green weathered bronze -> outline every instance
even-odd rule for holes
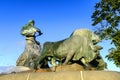
[[[35,27],[34,26],[34,20],[30,20],[28,23],[27,25],[26,23],[26,25],[22,27],[21,32],[22,35],[26,37],[26,44],[24,52],[20,55],[16,63],[17,66],[24,66],[34,69],[34,61],[36,58],[37,57],[40,55],[41,47],[39,42],[35,40],[37,39],[34,39],[38,36],[40,36],[42,34],[40,30],[41,29],[39,29]],[[36,35],[37,33],[38,31],[38,35]]]
[[[39,34],[36,36],[38,36],[42,34],[40,30],[39,28],[38,30],[38,28],[34,26],[34,22],[35,24],[34,20],[29,20],[28,24],[26,24],[26,25],[22,27],[21,32],[22,35],[27,37],[32,36],[30,37],[34,37],[37,31]]]
[[[42,52],[40,57],[38,57],[36,65],[37,64],[38,66],[38,64],[42,65],[40,64],[44,64],[43,63],[47,57],[51,57],[52,59],[50,60],[55,62],[51,62],[53,66],[56,62],[54,61],[58,60],[63,64],[67,64],[71,61],[76,61],[81,62],[86,66],[88,67],[89,63],[93,61],[91,60],[94,60],[94,58],[97,62],[97,57],[99,54],[99,50],[103,49],[101,48],[103,47],[97,46],[96,45],[100,40],[98,36],[89,30],[87,29],[77,29],[79,30],[75,30],[71,35],[69,38],[56,42],[48,42],[44,43]]]

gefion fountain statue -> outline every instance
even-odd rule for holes
[[[39,43],[36,39],[36,37],[41,35],[42,34],[40,30],[34,26],[34,20],[31,20],[27,23],[29,24],[24,25],[21,30],[21,34],[26,37],[26,43],[24,51],[20,56],[17,61],[16,64],[17,65],[16,69],[22,71],[22,72],[18,74],[18,72],[14,71],[13,74],[5,75],[0,75],[0,80],[120,80],[120,72],[114,71],[105,71],[106,68],[107,70],[107,65],[104,61],[100,53],[100,50],[103,48],[96,43],[99,43],[100,42],[100,38],[94,33],[88,29],[77,29],[74,31],[72,33],[68,38],[58,41],[54,42],[49,41],[44,43],[42,50],[41,48],[40,41]],[[49,61],[51,65],[51,66],[46,68],[46,64],[47,66]],[[29,68],[30,69],[25,69],[27,68]],[[21,66],[23,67],[19,67],[20,66]],[[25,66],[25,68],[24,67],[22,66]]]
[[[21,31],[21,35],[25,36],[26,38],[26,45],[23,53],[21,54],[16,63],[17,66],[24,66],[28,67],[32,69],[33,68],[34,70],[34,61],[36,58],[36,57],[40,55],[41,48],[40,43],[41,42],[36,41],[36,37],[40,36],[41,34],[42,36],[41,30],[34,26],[34,22],[35,24],[34,20],[29,20],[29,22],[25,25],[22,27]]]

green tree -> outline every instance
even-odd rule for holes
[[[93,13],[91,17],[93,22],[93,24],[91,25],[95,26],[97,27],[96,28],[95,33],[99,35],[102,38],[100,39],[111,40],[111,44],[114,44],[115,46],[115,48],[111,47],[113,48],[109,49],[109,54],[105,57],[112,62],[113,60],[117,67],[120,67],[120,26],[119,28],[120,20],[120,0],[101,0],[100,2],[96,3],[95,7],[95,11]],[[99,27],[98,27],[95,25],[99,24]]]

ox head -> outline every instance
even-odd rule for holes
[[[70,36],[70,37],[73,36],[78,35],[76,36],[81,36],[86,37],[87,41],[88,41],[88,45],[90,48],[89,50],[88,48],[88,53],[84,56],[86,56],[86,61],[89,62],[93,60],[98,54],[98,53],[94,51],[94,47],[96,43],[97,44],[100,40],[99,36],[94,33],[88,29],[78,29],[74,31]]]

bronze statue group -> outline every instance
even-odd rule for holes
[[[87,70],[92,67],[96,69],[97,70],[104,70],[106,68],[106,64],[102,58],[100,54],[100,50],[103,48],[96,43],[100,42],[100,40],[99,36],[94,33],[88,29],[77,29],[74,31],[72,33],[69,37],[63,40],[55,42],[44,42],[42,50],[41,47],[40,42],[36,41],[36,37],[37,37],[43,34],[42,33],[38,28],[34,26],[34,20],[30,20],[26,25],[22,27],[21,32],[22,35],[26,37],[26,44],[24,52],[20,55],[16,63],[17,66],[24,66],[28,67],[32,69],[47,68],[49,68],[48,62],[50,62],[52,68],[53,67],[63,65],[70,65],[75,63],[80,65],[84,67]]]

